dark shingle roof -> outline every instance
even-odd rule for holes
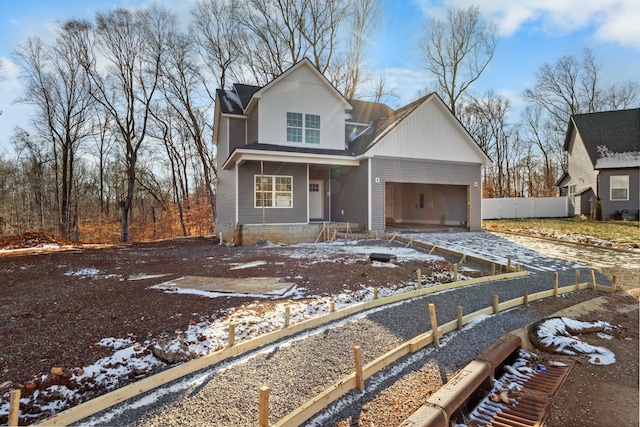
[[[237,95],[234,91],[221,89],[217,89],[216,92],[218,97],[220,101],[220,108],[222,113],[227,114],[231,114],[240,115],[244,114],[243,108],[240,104],[240,100]]]
[[[599,156],[598,147],[606,147],[607,151],[613,153],[640,152],[640,109],[623,110],[573,115],[572,120],[580,135],[587,151],[594,166],[596,165]],[[568,150],[569,146],[572,124],[570,122],[565,142],[564,149]]]
[[[262,89],[262,87],[258,86],[242,84],[237,84],[237,83],[233,85],[234,90],[237,94],[241,102],[243,108],[246,108],[251,98],[258,90]]]
[[[432,95],[430,94],[394,111],[387,115],[376,120],[364,131],[351,142],[349,146],[351,151],[354,155],[358,155],[367,151],[372,143],[383,133],[404,119],[428,98]]]
[[[393,113],[393,109],[382,103],[357,100],[353,99],[349,101],[353,108],[349,113],[347,120],[349,122],[369,124],[378,119]]]

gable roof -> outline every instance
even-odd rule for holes
[[[367,151],[376,140],[383,134],[395,126],[412,112],[429,97],[434,94],[430,94],[408,104],[396,110],[392,110],[390,114],[381,117],[376,120],[358,136],[352,140],[349,146],[354,155],[362,154]]]
[[[387,133],[390,132],[406,119],[423,104],[430,102],[434,103],[451,118],[451,123],[456,127],[465,135],[465,138],[472,148],[481,159],[483,165],[488,166],[491,164],[491,160],[469,133],[467,130],[436,93],[433,92],[398,109],[393,111],[389,114],[376,120],[366,129],[354,138],[349,144],[349,148],[352,153],[357,156],[365,153],[371,149],[382,140]]]
[[[569,123],[563,150],[568,151],[573,132],[578,132],[588,153],[594,168],[599,168],[598,163],[602,168],[612,167],[614,163],[625,164],[617,162],[600,162],[606,158],[610,160],[612,156],[619,157],[626,157],[619,155],[626,154],[636,158],[640,155],[640,108],[572,115]]]
[[[256,92],[262,88],[261,86],[242,84],[237,83],[233,85],[234,90],[237,94],[241,102],[242,108],[246,108],[251,98]]]
[[[307,57],[294,64],[280,75],[252,94],[244,109],[246,114],[250,113],[253,108],[264,92],[268,91],[272,87],[276,85],[281,81],[285,79],[296,70],[302,67],[305,67],[313,73],[329,90],[343,105],[345,110],[350,110],[353,108],[344,97],[333,85],[313,64]]]

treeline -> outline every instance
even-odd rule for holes
[[[92,21],[70,20],[59,24],[51,41],[34,36],[15,48],[14,58],[25,93],[16,101],[32,105],[34,113],[29,126],[15,129],[11,140],[16,156],[0,158],[0,234],[13,234],[24,229],[52,231],[67,239],[123,241],[214,233],[216,152],[212,142],[214,89],[227,87],[236,82],[263,85],[306,56],[345,97],[385,102],[394,95],[383,75],[375,75],[367,65],[368,41],[381,21],[379,0],[198,0],[188,22],[182,24],[174,13],[157,5],[141,9],[115,9],[97,13]],[[589,50],[580,58],[568,56],[538,69],[536,85],[524,94],[529,105],[519,121],[511,121],[509,100],[491,91],[475,98],[469,90],[490,61],[498,43],[494,27],[483,20],[476,7],[450,10],[447,18],[426,23],[421,46],[425,68],[434,78],[436,90],[495,162],[484,178],[487,197],[550,195],[563,168],[562,140],[570,113],[626,108],[637,102],[638,83],[606,84],[599,78],[599,67]],[[455,58],[446,58],[466,47],[474,50]]]

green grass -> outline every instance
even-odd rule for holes
[[[636,247],[640,246],[640,223],[636,221],[595,221],[587,219],[573,218],[557,218],[553,219],[528,219],[506,220],[483,220],[484,228],[497,231],[502,230],[550,236],[559,236],[563,235],[572,236],[582,236],[606,240],[617,244],[628,243],[635,245]]]

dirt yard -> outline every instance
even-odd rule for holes
[[[108,247],[62,247],[69,242],[57,242],[51,237],[32,235],[0,243],[0,248],[25,248],[23,252],[0,253],[0,393],[6,397],[9,390],[17,388],[26,396],[55,384],[72,385],[85,391],[85,397],[100,395],[104,390],[89,384],[70,384],[84,368],[113,353],[112,349],[98,343],[108,336],[133,342],[156,341],[172,337],[194,324],[223,318],[239,307],[256,303],[255,297],[233,294],[220,298],[203,298],[197,295],[176,295],[149,287],[155,284],[190,275],[237,277],[279,277],[283,283],[295,284],[309,299],[359,290],[366,287],[392,288],[415,279],[415,268],[422,268],[424,274],[437,276],[448,270],[448,261],[428,262],[431,271],[425,271],[424,261],[408,261],[400,268],[379,268],[371,275],[370,261],[365,257],[341,258],[329,263],[316,263],[314,259],[283,250],[274,252],[258,247],[236,248],[217,245],[217,240],[205,238],[182,239]],[[611,402],[624,402],[624,395],[638,393],[638,312],[616,315],[613,322],[620,325],[627,339],[614,341],[619,348],[612,348],[619,360],[612,370],[604,372],[603,367],[578,366],[565,385],[550,420],[565,420],[564,414],[576,415],[584,407],[576,424],[554,423],[549,425],[626,425],[618,423],[609,423]],[[585,402],[580,392],[591,388],[604,375],[608,380],[603,400]],[[230,269],[257,259],[266,263],[248,269]],[[129,382],[155,372],[140,370],[129,373]],[[259,306],[266,311],[273,304],[283,302],[276,299],[261,299]],[[0,416],[0,424],[7,422],[7,416]],[[51,369],[61,368],[57,376]],[[26,406],[21,411],[37,410]],[[468,274],[487,274],[479,271]]]

